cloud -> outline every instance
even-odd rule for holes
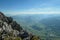
[[[27,9],[23,11],[9,11],[5,13],[7,14],[15,15],[24,14],[60,14],[60,9],[58,8],[48,7],[44,7],[46,8],[37,8]]]
[[[18,15],[19,13],[22,14],[60,14],[60,12],[19,12]]]
[[[25,14],[60,14],[60,9],[58,8],[51,8],[47,7],[49,8],[35,8],[29,9],[18,13]]]

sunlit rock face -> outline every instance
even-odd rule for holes
[[[38,40],[40,39],[36,36],[35,38],[33,35],[29,35],[31,34],[26,31],[24,30],[23,29],[16,21],[14,21],[12,17],[9,17],[5,16],[1,11],[0,14],[0,40]]]

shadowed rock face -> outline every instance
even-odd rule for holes
[[[17,40],[19,38],[21,40],[33,40],[31,39],[35,40],[41,40],[37,37],[33,37],[35,36],[29,34],[29,33],[24,30],[23,29],[15,20],[14,22],[12,17],[9,17],[5,16],[1,11],[0,13],[0,40],[8,40],[12,39],[13,40],[15,37],[16,39]],[[11,39],[6,39],[6,38],[10,38]],[[36,38],[37,39],[35,39],[35,38]]]

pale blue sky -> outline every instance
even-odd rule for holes
[[[0,0],[0,11],[2,11],[4,13],[9,14],[13,14],[11,13],[16,14],[54,14],[52,13],[56,14],[54,13],[60,13],[60,0]]]

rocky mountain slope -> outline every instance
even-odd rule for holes
[[[31,34],[32,33],[28,33],[25,29],[24,31],[23,29],[17,22],[13,20],[13,18],[5,16],[1,11],[0,13],[0,40],[40,40],[40,38],[36,36]]]

